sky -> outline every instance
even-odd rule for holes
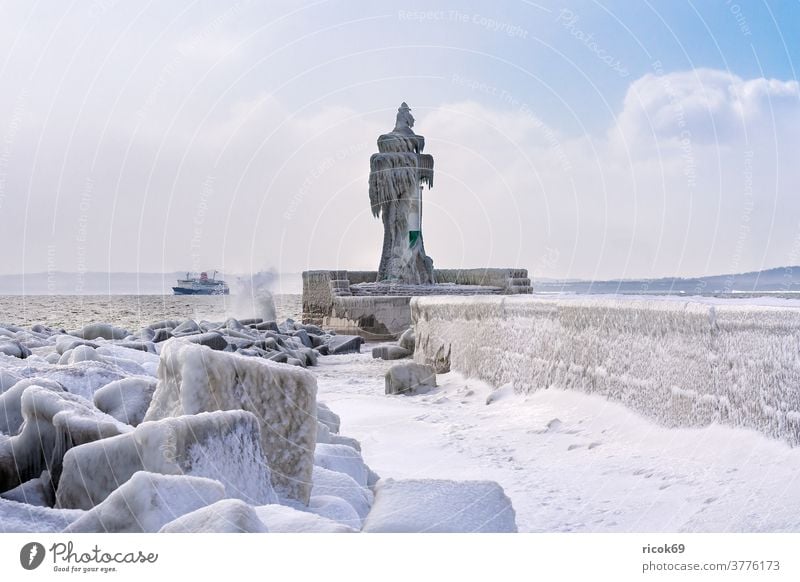
[[[308,269],[377,269],[383,225],[370,214],[367,189],[370,158],[379,135],[392,129],[398,104],[407,101],[436,164],[434,188],[424,193],[423,229],[427,251],[439,268],[523,267],[534,277],[598,279],[705,275],[800,264],[800,85],[800,1],[618,1],[392,2],[342,1],[136,2],[119,0],[0,2],[0,221],[4,251],[0,274],[64,271],[156,272],[214,270],[241,273],[269,270],[294,273]]]

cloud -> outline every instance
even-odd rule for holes
[[[691,71],[662,74],[648,74],[632,83],[625,96],[624,105],[615,128],[634,145],[654,145],[650,142],[681,141],[687,136],[701,144],[727,145],[732,140],[764,137],[765,131],[769,136],[797,123],[800,118],[800,85],[794,80],[786,81],[762,78],[746,80],[723,70],[696,69]]]

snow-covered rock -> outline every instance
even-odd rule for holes
[[[24,359],[31,355],[31,350],[17,340],[3,339],[0,342],[0,353],[20,359]]]
[[[432,366],[410,362],[393,365],[385,374],[385,391],[386,395],[407,394],[424,393],[436,387],[436,374]]]
[[[413,328],[409,328],[401,334],[397,344],[412,353],[415,351],[415,333]]]
[[[255,512],[271,533],[354,533],[359,530],[349,526],[307,511],[302,511],[283,505],[272,504],[254,508]]]
[[[324,402],[317,402],[317,417],[318,421],[324,424],[328,427],[330,432],[335,434],[339,433],[341,421],[339,416],[330,410],[330,409]]]
[[[154,420],[184,414],[196,414],[203,411],[243,409],[252,412],[260,420],[262,447],[272,473],[273,483],[282,494],[306,503],[310,496],[314,449],[317,431],[316,396],[316,380],[312,374],[302,369],[279,364],[263,359],[216,351],[178,339],[173,339],[165,343],[162,349],[158,385],[145,420]]]
[[[369,475],[369,469],[358,451],[347,445],[339,444],[329,444],[321,443],[316,446],[314,458],[314,464],[322,468],[348,475],[359,485],[363,487],[367,486]]]
[[[258,505],[277,502],[277,497],[271,485],[270,471],[261,448],[260,423],[254,415],[246,411],[234,410],[184,416],[143,423],[133,431],[121,436],[75,448],[67,453],[56,497],[58,507],[89,509],[101,502],[138,471],[175,475],[186,475],[211,478],[225,485],[226,497],[233,497]]]
[[[237,499],[226,499],[186,514],[165,525],[160,529],[160,533],[266,533],[270,530],[260,519],[253,507]]]
[[[0,492],[12,489],[24,482],[39,476],[45,468],[49,470],[55,487],[58,481],[64,454],[72,447],[124,433],[132,429],[93,407],[89,402],[79,396],[34,385],[26,388],[22,394],[21,407],[24,423],[18,435],[0,441]]]
[[[211,479],[181,475],[165,475],[139,471],[100,504],[86,512],[64,529],[65,533],[119,532],[128,533],[149,533],[158,532],[163,526],[181,516],[219,501],[225,497],[225,489],[222,484]]]
[[[313,479],[312,497],[319,496],[333,496],[340,497],[351,505],[361,519],[365,518],[369,512],[373,502],[373,494],[371,490],[357,482],[347,474],[329,470],[318,466],[314,468]]]
[[[97,408],[124,423],[133,426],[138,426],[143,420],[149,406],[158,381],[154,378],[138,376],[125,378],[108,384],[94,393],[94,403]]]
[[[49,472],[44,471],[41,476],[25,482],[15,488],[0,494],[1,498],[41,507],[52,507],[54,503],[54,499]]]
[[[307,507],[299,509],[354,529],[360,529],[363,523],[363,521],[356,510],[346,501],[340,497],[336,496],[321,495],[311,497]]]
[[[58,364],[65,365],[74,364],[78,362],[87,361],[103,361],[102,356],[96,352],[94,348],[86,345],[79,345],[63,354]]]
[[[0,498],[0,533],[58,533],[84,514],[84,511],[76,510],[52,509],[48,507],[40,507],[16,501]]]
[[[372,349],[372,356],[374,359],[393,360],[397,360],[406,358],[410,356],[412,352],[400,346],[394,345],[387,345],[383,346],[377,346]]]
[[[417,480],[404,480],[382,479],[376,487],[374,504],[364,524],[363,531],[375,533],[474,533],[516,532],[515,513],[511,503],[498,483],[487,481],[456,481],[425,479]]]
[[[122,328],[106,323],[94,323],[84,326],[81,330],[69,333],[76,337],[87,340],[93,340],[101,338],[108,340],[121,340],[130,335],[130,332]]]

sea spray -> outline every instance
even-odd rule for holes
[[[278,274],[272,269],[237,278],[232,291],[232,299],[230,316],[239,318],[254,317],[259,317],[266,321],[274,321],[278,318],[272,290],[278,280]]]

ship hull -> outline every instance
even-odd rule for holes
[[[229,289],[202,289],[179,287],[172,287],[173,291],[175,295],[229,295]]]

